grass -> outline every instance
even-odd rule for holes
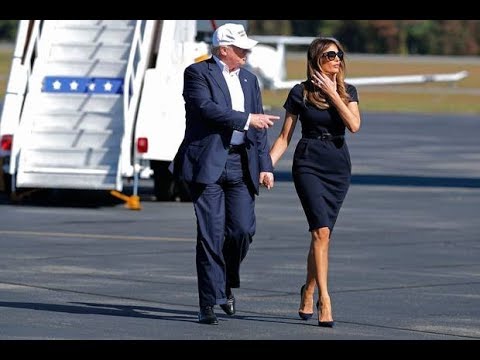
[[[371,56],[353,55],[347,59],[347,77],[402,75],[449,73],[465,70],[469,71],[469,76],[457,83],[435,83],[381,86],[367,86],[357,87],[359,94],[361,111],[374,112],[403,112],[480,114],[480,59],[476,58],[430,57]],[[13,50],[1,48],[0,53],[0,99],[3,99],[8,78]],[[303,55],[298,56],[290,56],[287,61],[287,73],[289,79],[303,79],[305,75],[305,60]],[[276,108],[281,108],[288,94],[288,90],[276,91],[265,90],[263,94],[264,105]]]
[[[13,48],[12,50],[0,49],[0,98],[2,102],[5,92],[7,82],[10,69],[10,65],[12,60],[13,52]]]
[[[451,73],[466,70],[470,73],[468,77],[456,83],[434,83],[381,86],[357,86],[361,111],[374,112],[404,112],[480,114],[480,58],[426,57],[352,56],[347,62],[347,78],[371,76],[411,75],[445,73]],[[305,79],[305,60],[296,56],[287,60],[287,75],[289,79]],[[273,107],[282,107],[289,90],[280,91],[264,91],[263,98],[265,105]]]

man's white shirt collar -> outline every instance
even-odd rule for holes
[[[231,72],[230,72],[228,67],[224,62],[214,55],[213,57],[220,69],[223,73],[227,73],[227,74],[239,76],[240,68],[237,69]]]

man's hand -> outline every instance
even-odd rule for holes
[[[251,114],[250,118],[250,122],[249,126],[252,126],[257,129],[265,129],[273,126],[274,122],[275,121],[280,119],[280,117],[278,116],[266,114]]]
[[[269,172],[261,172],[259,182],[269,190],[274,187],[274,177],[273,173]]]

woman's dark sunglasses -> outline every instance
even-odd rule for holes
[[[342,52],[341,50],[337,52],[333,51],[329,51],[322,54],[322,56],[327,58],[329,61],[333,61],[337,55],[340,61],[342,61],[344,56],[343,50]]]

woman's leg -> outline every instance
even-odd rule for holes
[[[328,227],[322,227],[312,231],[312,243],[310,252],[312,253],[313,261],[315,268],[315,278],[319,291],[319,301],[320,303],[319,316],[318,320],[322,322],[329,321],[333,321],[330,297],[328,291],[328,255],[330,235],[330,231]]]
[[[316,274],[315,262],[313,252],[313,240],[312,240],[310,248],[307,259],[307,275],[305,284],[306,284],[303,296],[302,295],[299,311],[303,313],[314,313],[314,297],[316,282],[315,276]]]

